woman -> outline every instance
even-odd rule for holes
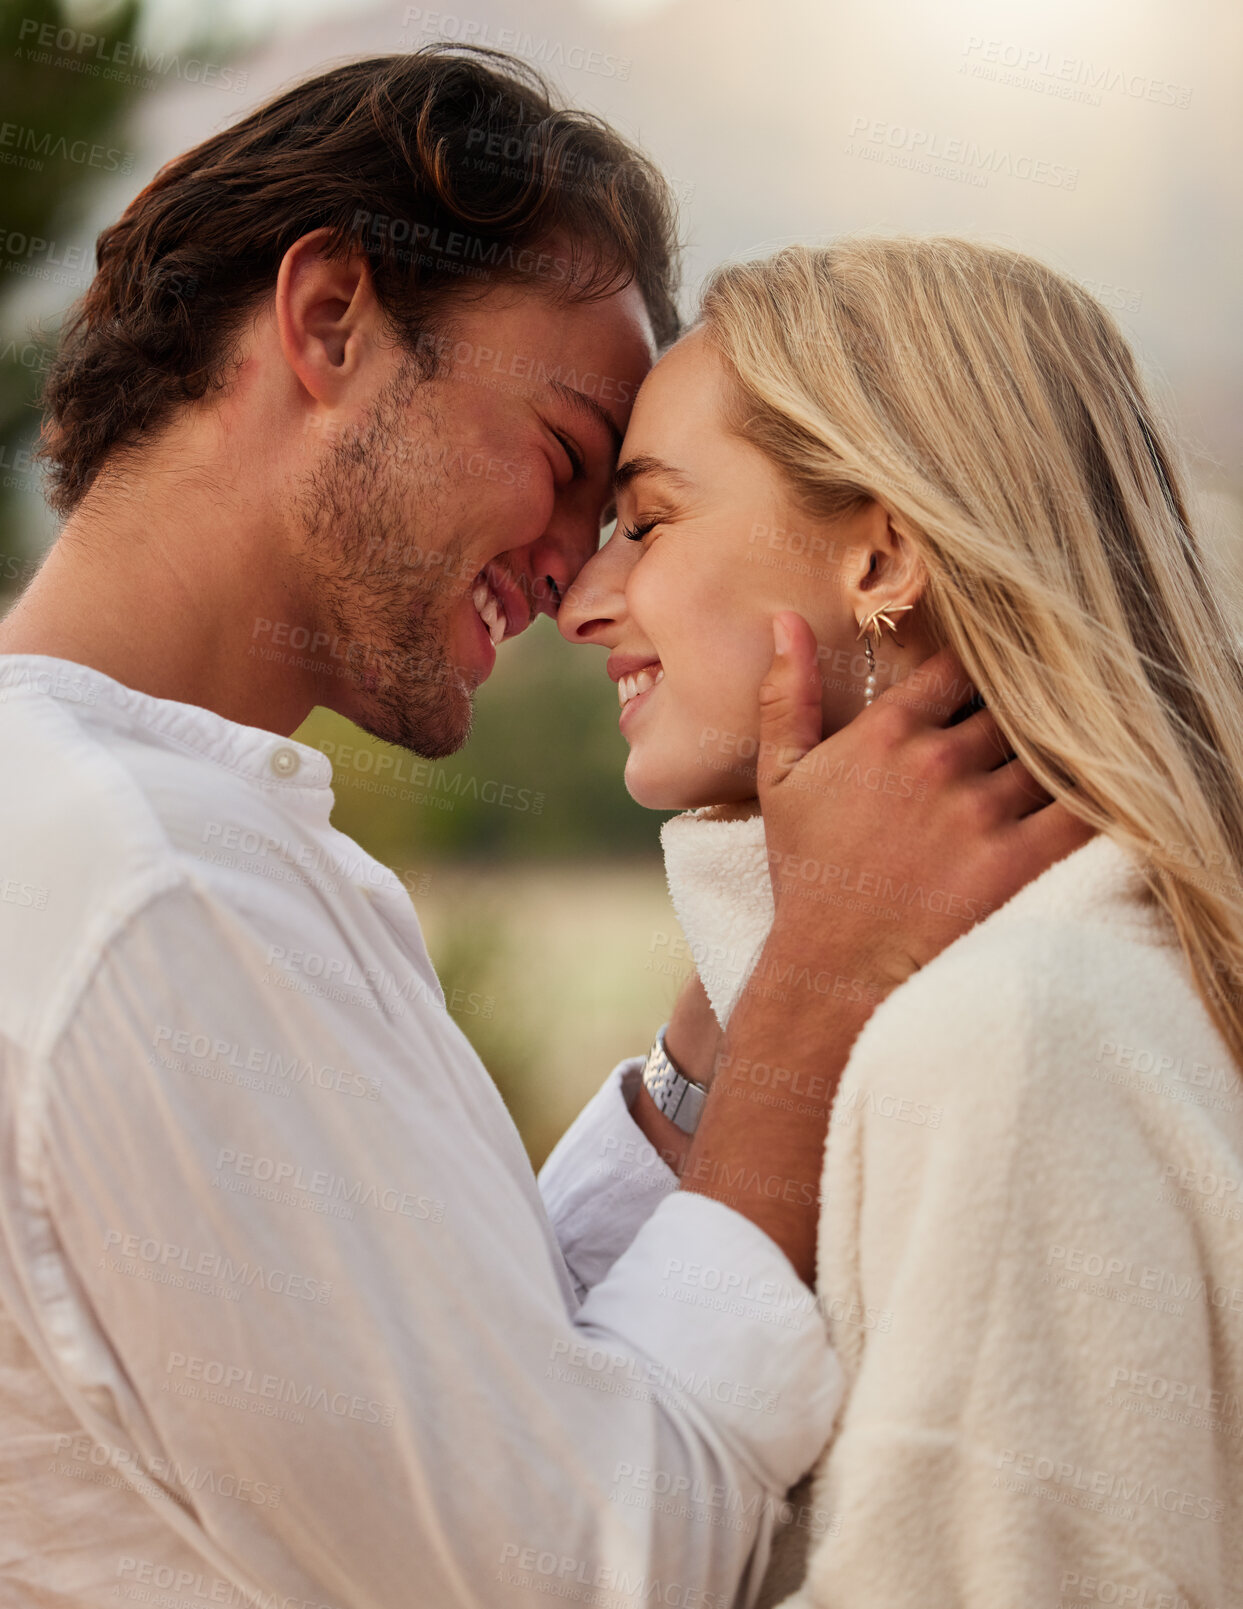
[[[699,323],[654,369],[638,398],[618,471],[618,527],[565,599],[559,625],[570,640],[607,645],[621,700],[628,790],[644,805],[688,811],[663,829],[671,889],[722,1024],[759,950],[772,907],[754,782],[759,686],[769,662],[774,614],[797,609],[819,641],[826,732],[852,720],[873,697],[898,699],[906,673],[940,645],[954,648],[1016,755],[1043,786],[1099,831],[883,1001],[857,1040],[832,1112],[823,1182],[817,1285],[850,1385],[832,1443],[815,1475],[811,1510],[828,1521],[786,1538],[763,1599],[819,1606],[1221,1605],[1243,1602],[1243,948],[1243,667],[1188,516],[1177,463],[1117,327],[1080,288],[1020,254],[949,239],[852,241],[724,269],[708,286]],[[857,875],[829,865],[798,873],[825,907],[866,894]],[[860,776],[833,785],[901,789],[903,778]],[[889,900],[953,898],[953,890],[901,888]]]

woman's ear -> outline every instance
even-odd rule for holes
[[[871,500],[853,519],[849,542],[850,554],[844,578],[845,602],[859,621],[878,609],[911,607],[918,603],[926,585],[927,572],[913,539],[880,503]]]

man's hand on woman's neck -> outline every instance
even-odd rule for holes
[[[820,1180],[829,1114],[854,1041],[878,1001],[1032,879],[1091,838],[1093,831],[1050,798],[1008,752],[1006,738],[988,709],[952,725],[949,720],[974,692],[960,663],[947,651],[935,655],[823,743],[814,636],[804,619],[789,612],[761,698],[760,791],[776,907],[773,929],[731,1018],[708,1101],[681,1168],[681,1186],[720,1200],[749,1218],[777,1242],[807,1284],[814,1282]],[[837,905],[823,903],[818,867],[850,876],[857,893]],[[877,768],[911,784],[890,793],[859,786],[849,779]],[[939,889],[943,899],[914,902],[902,898],[905,888]]]

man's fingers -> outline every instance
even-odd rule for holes
[[[929,725],[942,725],[974,695],[975,689],[956,654],[946,647],[917,665],[905,678],[883,691],[876,701],[897,702],[920,715]]]
[[[1021,817],[1050,804],[1054,797],[1017,758],[992,770],[985,782],[990,799],[1006,814]]]
[[[773,618],[775,656],[760,690],[760,748],[756,779],[762,801],[765,790],[779,784],[806,754],[821,741],[823,726],[820,680],[817,669],[817,642],[809,625],[799,614],[784,610]]]
[[[1010,760],[1014,752],[1010,742],[991,711],[985,709],[978,711],[948,730],[947,740],[952,741],[961,764],[967,770],[994,770]]]
[[[1097,829],[1077,817],[1062,802],[1053,802],[1041,808],[1034,809],[1017,823],[1014,830],[1029,857],[1039,861],[1046,867],[1087,843],[1096,835]]]

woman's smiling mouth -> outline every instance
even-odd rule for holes
[[[664,678],[664,669],[657,664],[619,678],[617,685],[620,705],[624,709],[630,702],[648,692]]]
[[[619,702],[623,715],[628,707],[651,691],[664,678],[664,671],[658,658],[648,655],[615,652],[609,656],[606,668],[608,676],[617,684]]]
[[[610,657],[607,668],[609,676],[617,685],[620,708],[619,725],[623,731],[629,718],[639,705],[645,702],[664,678],[665,672],[659,660],[641,655],[614,654]]]

